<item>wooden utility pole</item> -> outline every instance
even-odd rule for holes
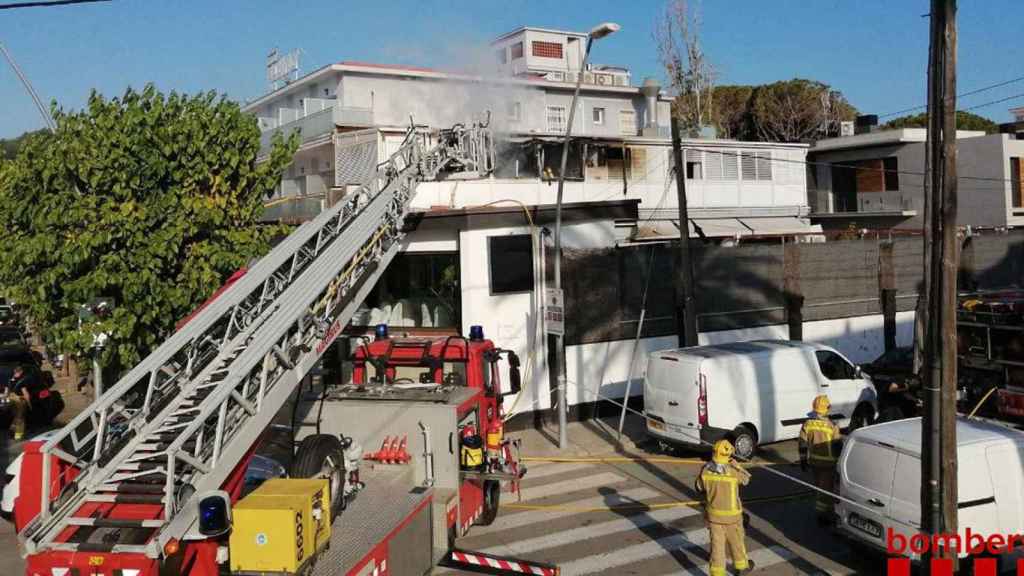
[[[931,233],[931,253],[928,333],[924,377],[925,407],[922,425],[922,466],[921,525],[925,534],[957,534],[956,385],[957,381],[956,288],[959,255],[957,233],[956,111],[956,0],[931,0],[931,29],[928,85],[930,193],[929,225]],[[939,554],[956,562],[956,554],[950,551]],[[930,561],[922,563],[930,573]]]
[[[687,174],[682,152],[680,130],[678,120],[673,113],[671,121],[673,156],[676,176],[679,218],[680,240],[677,263],[675,270],[676,315],[678,342],[681,347],[698,345],[698,336],[694,295],[693,268],[689,242],[689,223],[685,183]]]

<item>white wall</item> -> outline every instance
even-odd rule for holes
[[[631,339],[567,347],[566,354],[569,404],[597,401],[596,391],[605,398],[620,398],[624,395],[634,343]],[[884,352],[883,319],[882,315],[875,315],[804,323],[804,341],[825,344],[838,350],[854,363],[870,362]],[[699,334],[699,343],[703,345],[762,339],[788,339],[788,328],[785,324],[755,328],[705,333]],[[637,351],[630,394],[642,395],[643,379],[646,369],[646,354],[656,351],[677,348],[676,336],[640,339]],[[914,312],[897,313],[897,346],[912,345]]]

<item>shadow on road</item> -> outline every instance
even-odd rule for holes
[[[690,557],[695,556],[700,558],[703,565],[709,558],[703,546],[695,545],[684,547],[687,540],[684,532],[656,520],[649,515],[652,508],[644,503],[630,498],[619,493],[616,489],[609,487],[601,487],[597,490],[604,498],[606,504],[610,510],[635,523],[638,531],[644,534],[650,541],[658,543],[680,566],[682,573],[693,574],[704,574],[703,570]]]

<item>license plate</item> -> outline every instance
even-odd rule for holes
[[[665,427],[664,423],[652,419],[648,419],[648,424],[650,428],[664,431]]]
[[[850,526],[873,537],[878,538],[882,538],[882,526],[877,522],[862,517],[852,512],[848,517],[847,521]]]

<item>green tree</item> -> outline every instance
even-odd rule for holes
[[[956,111],[956,128],[959,130],[970,130],[983,131],[989,134],[997,133],[999,130],[998,124],[987,118],[965,111]],[[886,123],[883,127],[887,129],[912,128],[927,128],[927,113],[921,113],[916,115],[909,115],[896,118]]]
[[[5,159],[12,159],[16,156],[21,144],[30,136],[42,132],[42,130],[38,131],[25,133],[17,137],[9,139],[0,139],[0,160]]]
[[[266,162],[256,163],[261,137],[254,118],[242,112],[237,104],[211,92],[190,96],[173,92],[165,96],[149,85],[141,93],[130,89],[121,97],[109,99],[93,92],[84,111],[54,110],[57,132],[31,135],[23,143],[15,160],[0,168],[0,240],[5,249],[0,254],[0,278],[16,302],[25,306],[49,345],[77,355],[89,349],[95,332],[111,335],[102,360],[115,368],[133,365],[172,331],[175,323],[211,294],[229,274],[267,251],[270,239],[282,229],[259,225],[263,200],[275,189],[298,144],[295,136],[287,142],[277,135]],[[106,320],[78,329],[78,306],[100,296],[115,298],[116,308]]]
[[[822,82],[797,78],[761,86],[753,93],[752,117],[760,140],[780,142],[805,142],[838,134],[841,121],[852,120],[857,114],[856,109],[846,101],[842,94]]]

